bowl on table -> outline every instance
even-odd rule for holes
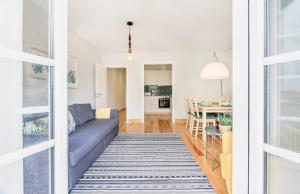
[[[232,105],[228,102],[224,102],[223,101],[222,106],[228,107]]]
[[[203,102],[205,101],[199,103],[201,107],[202,106],[211,106],[211,103],[209,102]]]

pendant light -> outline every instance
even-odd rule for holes
[[[131,39],[131,26],[133,26],[133,22],[132,21],[128,21],[127,24],[129,29],[128,42],[128,60],[132,60],[132,54]]]

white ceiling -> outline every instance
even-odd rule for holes
[[[188,51],[219,50],[226,50],[231,48],[231,14],[231,0],[69,0],[69,29],[77,34],[92,44],[103,52],[126,52],[128,47],[128,29],[126,25],[126,21],[130,20],[134,22],[132,29],[133,43],[133,52],[157,52]]]

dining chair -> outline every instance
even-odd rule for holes
[[[191,121],[192,116],[190,108],[190,104],[189,103],[190,99],[189,98],[185,98],[186,112],[187,116],[186,114],[186,126],[185,124],[186,129],[188,129],[190,124],[190,119]]]
[[[190,132],[192,135],[194,130],[195,132],[195,137],[197,137],[199,132],[203,134],[203,129],[202,125],[203,123],[202,114],[199,110],[198,104],[195,98],[192,99],[190,99],[190,108],[192,116],[191,118],[190,125],[189,130],[190,128]],[[213,115],[207,115],[206,121],[207,125],[208,126],[212,125],[215,126],[216,124],[216,120],[217,118]]]

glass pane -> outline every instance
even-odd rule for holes
[[[49,67],[37,64],[33,64],[24,62],[23,69],[23,107],[42,106],[46,106],[48,105],[49,93]]]
[[[35,67],[31,64],[12,60],[2,59],[0,57],[0,92],[1,90],[0,100],[0,155],[15,151],[47,140],[51,137],[51,122],[49,122],[51,118],[48,113],[30,114],[22,115],[20,112],[23,107],[32,108],[39,106],[48,106],[49,97],[49,82],[48,67],[40,66],[44,68]]]
[[[0,193],[7,194],[48,194],[52,192],[50,192],[51,184],[51,166],[49,165],[51,161],[51,150],[46,150],[27,157],[22,160],[13,163],[0,168]]]
[[[49,21],[49,0],[10,0],[8,1],[1,1],[0,6],[0,44],[1,46],[38,55],[41,56],[48,57],[49,49]]]
[[[48,42],[49,40],[48,35],[49,17],[49,0],[23,0],[23,48],[24,52],[26,52],[42,56],[48,57]]]
[[[266,48],[266,55],[271,56],[269,55],[274,55],[288,52],[298,50],[300,49],[300,24],[299,20],[300,16],[300,0],[268,0],[267,2],[266,35],[267,39]]]
[[[23,133],[23,147],[26,147],[49,140],[49,118],[48,113],[40,113],[38,114],[23,115],[23,127],[22,129]]]
[[[274,65],[265,67],[265,118],[265,130],[265,142],[270,144],[296,152],[300,152],[300,84],[300,61],[294,62]]]
[[[266,172],[265,176],[266,182],[265,180],[266,186],[266,194],[299,194],[300,192],[300,187],[299,183],[300,177],[300,165],[278,157],[270,155],[267,155],[266,166]]]

